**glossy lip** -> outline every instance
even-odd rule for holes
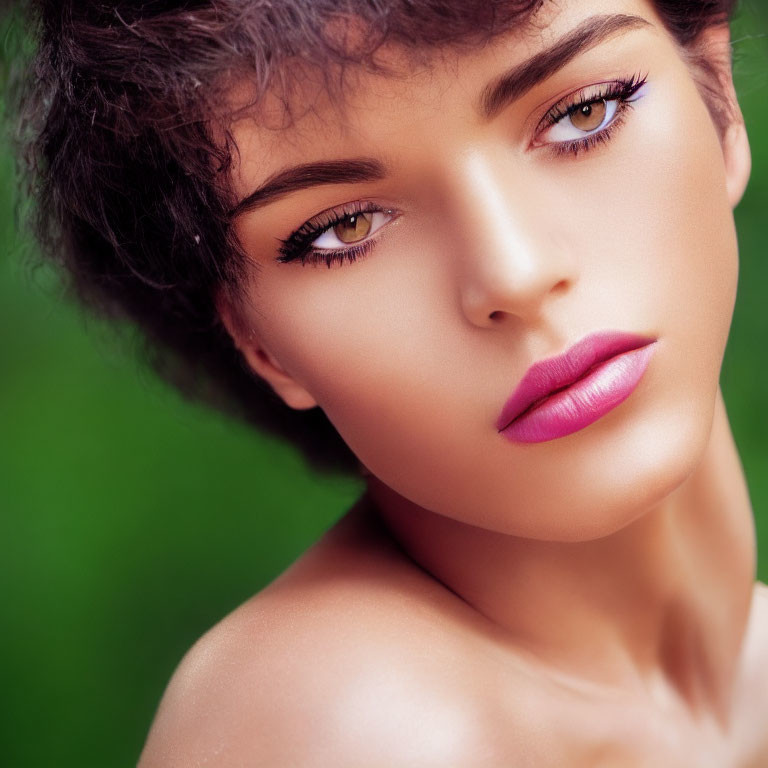
[[[596,366],[616,356],[648,345],[657,340],[653,338],[624,332],[606,331],[588,335],[564,353],[535,363],[530,367],[510,397],[506,402],[496,423],[497,430],[501,432],[509,427],[511,423],[548,397],[570,386],[582,378]]]

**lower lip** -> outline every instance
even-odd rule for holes
[[[560,438],[576,432],[590,425],[615,408],[630,396],[639,383],[649,364],[656,347],[655,343],[616,356],[594,368],[590,373],[567,388],[547,398],[535,407],[516,419],[500,433],[510,440],[519,443],[538,443]]]

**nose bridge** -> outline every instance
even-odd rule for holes
[[[546,297],[557,287],[561,287],[573,279],[567,254],[555,246],[550,227],[545,222],[546,201],[538,199],[535,191],[523,175],[513,176],[509,166],[476,152],[465,157],[460,169],[459,192],[456,199],[458,231],[459,292],[463,311],[472,322],[479,325],[488,325],[505,313],[516,315],[524,320],[532,319],[541,312]]]

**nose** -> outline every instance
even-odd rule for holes
[[[513,178],[508,168],[479,156],[467,157],[461,173],[460,192],[456,199],[457,229],[459,299],[463,313],[470,322],[481,327],[491,327],[511,315],[526,323],[535,323],[552,297],[565,291],[576,279],[574,264],[566,242],[557,235],[557,210],[547,210],[545,193],[535,193],[533,185],[519,176]]]

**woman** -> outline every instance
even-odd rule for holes
[[[261,424],[297,441],[318,466],[360,468],[368,491],[338,525],[279,579],[212,629],[186,656],[166,691],[141,759],[140,766],[242,765],[757,766],[768,764],[768,739],[762,714],[768,701],[768,597],[755,578],[755,542],[749,498],[718,384],[735,299],[738,267],[732,212],[749,180],[749,147],[731,81],[727,2],[599,2],[230,2],[40,4],[42,44],[28,113],[41,120],[32,155],[39,170],[41,233],[63,258],[83,296],[134,320],[190,370],[205,369]]]

